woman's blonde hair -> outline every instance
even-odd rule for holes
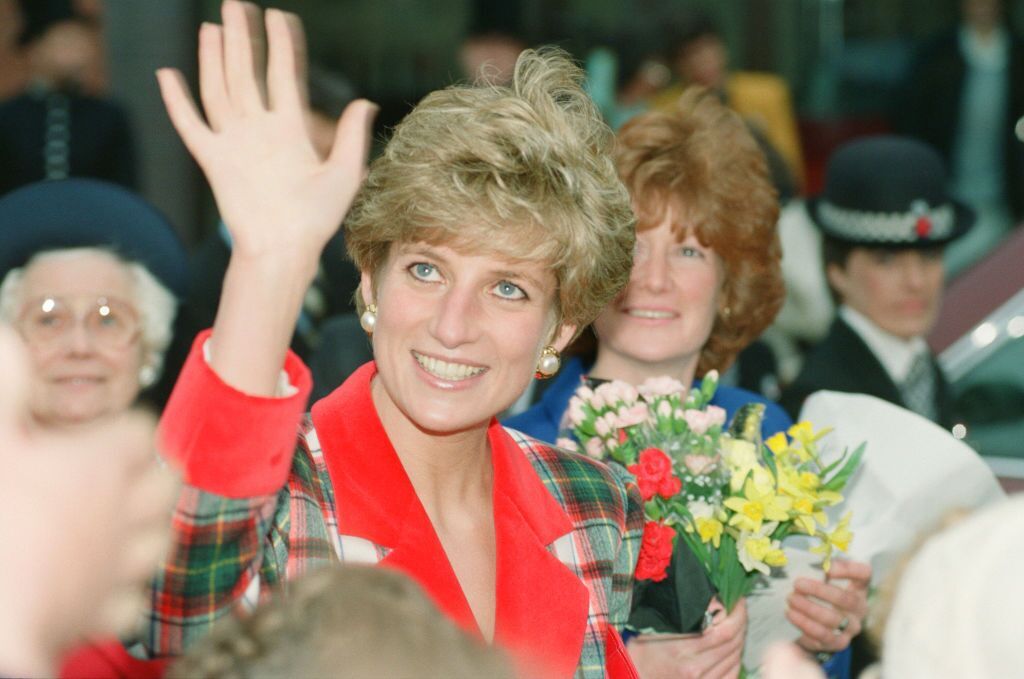
[[[393,243],[424,241],[469,251],[495,254],[515,259],[541,261],[551,267],[558,281],[557,311],[560,322],[585,327],[629,280],[634,240],[634,220],[627,193],[617,177],[611,157],[612,134],[581,86],[583,72],[558,49],[525,50],[517,60],[513,82],[508,87],[456,85],[428,95],[396,128],[381,157],[374,162],[344,226],[348,252],[360,270],[373,274],[381,269]]]
[[[718,254],[724,265],[723,305],[700,357],[696,375],[701,376],[711,369],[725,370],[738,354],[769,325],[783,304],[785,291],[781,271],[781,248],[777,230],[779,206],[776,192],[771,183],[764,155],[740,116],[725,106],[709,91],[696,87],[686,90],[672,113],[652,112],[639,115],[624,125],[619,132],[615,157],[620,176],[629,190],[638,216],[638,229],[654,228],[661,223],[669,209],[674,209],[679,222],[673,226],[681,239],[691,227],[698,240]]]

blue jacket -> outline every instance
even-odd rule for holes
[[[527,434],[542,441],[553,442],[558,438],[560,424],[569,402],[590,366],[585,366],[580,358],[576,357],[568,361],[538,402],[527,410],[504,421],[503,425]],[[762,434],[765,438],[777,432],[787,430],[792,424],[790,417],[780,406],[758,394],[740,388],[720,385],[710,403],[726,409],[728,422],[741,406],[751,402],[763,403],[766,407],[762,427]],[[850,648],[836,654],[821,667],[830,679],[849,679]],[[695,380],[692,386],[699,386],[700,380]]]
[[[518,430],[542,441],[553,442],[558,438],[560,424],[569,402],[578,387],[589,366],[585,366],[580,358],[574,357],[567,362],[538,402],[524,412],[506,419],[503,423],[507,427]],[[726,410],[728,422],[741,406],[751,402],[763,403],[766,407],[761,433],[766,437],[789,428],[793,422],[780,406],[755,393],[740,388],[720,385],[710,403]],[[699,386],[700,380],[695,380],[693,386]]]

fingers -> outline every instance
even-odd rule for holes
[[[254,113],[265,109],[263,53],[265,49],[260,9],[249,3],[236,0],[225,0],[222,9],[224,44],[224,62],[228,96],[234,110],[241,113]]]
[[[860,621],[853,616],[848,616],[849,625],[843,632],[838,629],[844,617],[840,612],[820,606],[800,597],[791,597],[786,613],[786,618],[804,634],[797,642],[809,651],[825,651],[834,652],[846,648],[853,637],[860,632]],[[805,603],[820,610],[809,608]]]
[[[853,585],[866,589],[869,587],[872,574],[871,566],[867,563],[857,561],[839,560],[834,560],[827,577],[827,581],[843,580],[847,580]]]
[[[843,587],[807,578],[798,578],[794,584],[794,593],[815,598],[839,610],[860,616],[866,613],[866,591],[859,588]]]
[[[332,166],[347,180],[354,181],[353,195],[361,182],[372,139],[372,125],[379,107],[365,99],[358,99],[347,106],[340,119],[337,129],[334,144],[328,162]]]
[[[207,121],[214,132],[221,130],[225,121],[230,114],[231,104],[228,97],[227,87],[225,82],[223,32],[220,26],[210,23],[203,23],[200,29],[199,38],[199,68],[200,94]]]
[[[157,78],[164,103],[173,126],[192,155],[201,166],[205,163],[205,151],[208,144],[211,132],[202,119],[181,73],[175,69],[164,68],[157,71]]]
[[[300,113],[306,109],[308,100],[307,85],[307,65],[306,45],[301,21],[293,14],[274,9],[266,11],[265,19],[269,46],[267,76],[269,102],[271,109]]]

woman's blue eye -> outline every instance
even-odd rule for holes
[[[703,257],[703,253],[698,249],[691,246],[681,246],[678,251],[679,254],[685,257]]]
[[[507,299],[526,299],[526,294],[519,286],[507,281],[501,281],[495,286],[494,290],[498,296]]]
[[[419,280],[428,281],[435,279],[437,271],[435,265],[420,262],[410,266],[409,269],[413,276]]]

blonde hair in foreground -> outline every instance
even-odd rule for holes
[[[279,677],[332,677],[336,679],[358,679],[376,677],[475,679],[482,677],[512,679],[512,673],[500,652],[468,637],[445,618],[411,579],[395,571],[368,566],[339,565],[322,568],[289,584],[287,596],[280,594],[245,619],[227,618],[168,671],[167,679],[275,679]]]
[[[581,327],[591,322],[628,282],[635,236],[633,215],[626,190],[618,180],[611,157],[612,134],[581,87],[583,73],[560,49],[525,50],[518,59],[512,84],[506,87],[458,85],[427,95],[397,127],[382,156],[373,164],[345,224],[345,239],[351,256],[360,270],[372,273],[381,269],[392,244],[425,241],[469,252],[480,252],[549,264],[558,282],[558,320]]]

